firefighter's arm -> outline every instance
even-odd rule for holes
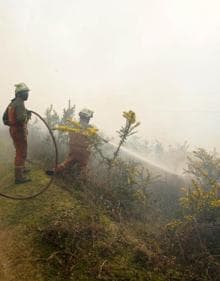
[[[28,114],[23,101],[22,101],[18,103],[16,107],[16,119],[18,123],[23,124],[21,123],[26,123],[28,120]]]

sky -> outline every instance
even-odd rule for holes
[[[93,123],[109,135],[114,135],[123,123],[122,111],[131,109],[135,111],[140,122],[139,135],[150,140],[157,139],[170,143],[189,141],[192,146],[200,146],[210,149],[214,147],[220,150],[220,36],[220,2],[216,0],[108,0],[18,0],[0,0],[0,112],[2,112],[14,94],[14,83],[25,82],[31,90],[29,99],[25,106],[42,114],[51,103],[59,113],[67,104],[69,99],[76,105],[77,111],[85,107],[92,108],[95,112]]]

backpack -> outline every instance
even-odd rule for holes
[[[4,124],[4,125],[9,126],[10,126],[10,124],[8,114],[8,107],[7,107],[3,115],[2,120]]]

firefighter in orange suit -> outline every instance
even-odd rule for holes
[[[69,153],[67,158],[54,169],[52,170],[47,170],[46,173],[48,175],[53,175],[56,171],[56,174],[62,173],[64,171],[68,168],[77,165],[80,172],[82,172],[86,167],[88,163],[90,155],[90,150],[91,142],[88,136],[84,135],[80,133],[70,133],[69,136]],[[92,111],[88,109],[84,109],[80,111],[79,115],[80,119],[79,121],[80,127],[84,129],[91,128],[89,124],[90,119],[93,117],[93,111]]]
[[[15,98],[11,102],[7,108],[7,115],[10,135],[13,141],[16,153],[15,158],[15,184],[20,184],[25,183],[31,181],[31,180],[25,177],[25,173],[29,171],[25,167],[25,162],[27,155],[27,123],[31,116],[31,112],[26,109],[24,103],[28,98],[29,93],[29,89],[24,83],[20,83],[15,85]]]

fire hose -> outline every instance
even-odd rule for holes
[[[1,193],[0,192],[0,196],[8,199],[17,200],[27,200],[32,199],[37,197],[43,193],[50,187],[54,180],[54,179],[53,175],[50,179],[50,181],[38,192],[32,195],[24,197],[18,196],[14,196]],[[37,113],[33,111],[31,111],[31,113],[39,118],[44,124],[48,130],[52,140],[55,152],[54,167],[56,167],[58,163],[58,150],[56,141],[52,131],[46,121]]]

